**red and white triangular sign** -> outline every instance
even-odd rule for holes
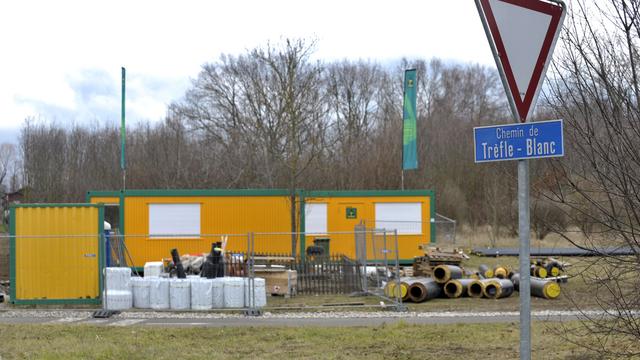
[[[508,87],[507,94],[511,96],[515,105],[521,122],[525,122],[531,109],[535,103],[555,46],[556,41],[560,32],[566,8],[560,0],[552,2],[540,0],[476,0],[480,14],[482,20],[495,56],[497,65]]]

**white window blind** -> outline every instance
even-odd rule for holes
[[[308,234],[327,234],[327,203],[306,203],[305,206],[305,232]]]
[[[185,235],[185,237],[199,237],[200,233],[200,215],[201,213],[200,204],[149,204],[149,235],[153,237],[165,237],[168,235]]]
[[[397,230],[399,235],[418,235],[422,234],[422,203],[375,203],[375,216],[376,228],[391,230]]]

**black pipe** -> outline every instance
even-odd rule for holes
[[[490,268],[486,265],[483,264],[479,266],[478,270],[480,274],[481,274],[483,278],[492,278],[494,275],[493,269]]]
[[[214,266],[215,272],[215,277],[224,277],[224,263],[222,255],[222,242],[217,242],[212,244],[212,262]]]
[[[205,277],[209,279],[215,278],[216,272],[213,263],[213,254],[215,247],[215,243],[211,243],[211,250],[209,254],[207,254],[205,261],[203,265],[203,269],[201,275],[203,277]]]
[[[179,254],[177,248],[176,250],[175,248],[171,250],[171,254],[175,267],[176,267],[177,277],[181,279],[185,279],[186,278],[186,274],[182,265]]]
[[[458,279],[463,277],[463,272],[461,268],[455,265],[451,265],[443,264],[444,265],[439,265],[434,268],[432,275],[433,279],[438,283],[443,284],[453,279]]]

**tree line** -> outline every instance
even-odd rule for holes
[[[372,61],[348,61],[324,62],[311,59],[316,43],[303,40],[289,40],[280,44],[260,47],[238,56],[224,55],[216,61],[206,64],[183,97],[169,105],[166,118],[160,122],[142,122],[127,127],[127,188],[184,189],[207,188],[296,188],[312,190],[397,189],[401,188],[403,74],[406,68],[416,68],[418,76],[418,143],[419,169],[405,172],[405,189],[432,189],[436,191],[438,212],[470,224],[506,225],[512,211],[513,186],[502,180],[514,176],[512,166],[501,164],[477,166],[473,164],[472,127],[509,119],[501,83],[495,70],[484,66],[429,60],[401,60],[389,67]],[[87,190],[121,189],[122,181],[119,165],[120,144],[118,126],[101,124],[67,126],[60,123],[47,123],[27,119],[22,126],[19,144],[22,183],[29,188],[29,201],[82,201]]]

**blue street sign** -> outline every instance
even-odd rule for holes
[[[497,161],[531,159],[564,156],[563,135],[563,120],[551,120],[536,122],[480,127],[474,128],[474,147],[476,163]]]

